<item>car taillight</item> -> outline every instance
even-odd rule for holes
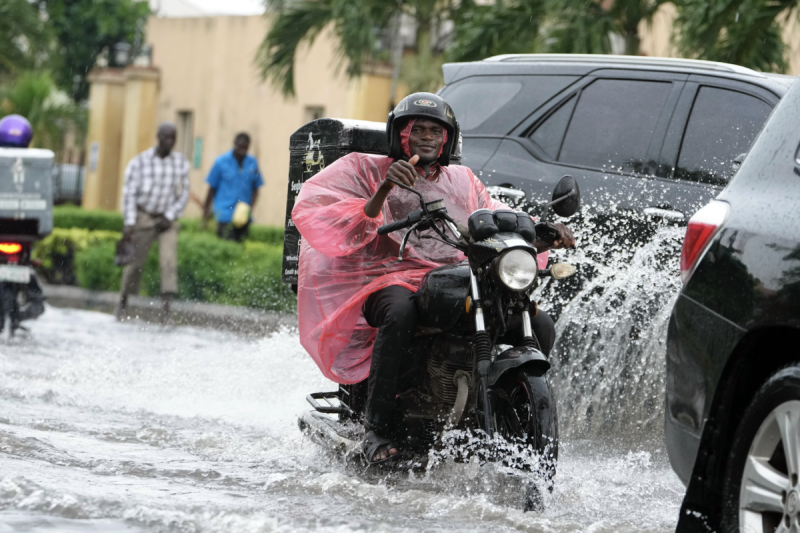
[[[10,255],[19,253],[22,249],[22,245],[17,243],[0,242],[0,253]]]
[[[682,249],[680,264],[681,278],[684,285],[687,283],[697,264],[714,236],[721,227],[727,218],[730,208],[729,203],[713,200],[697,212],[689,221]]]

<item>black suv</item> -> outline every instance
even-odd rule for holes
[[[735,177],[719,196],[695,214],[688,223],[681,259],[681,273],[684,285],[672,313],[668,329],[667,354],[665,435],[672,467],[687,486],[678,529],[685,531],[796,531],[800,530],[800,279],[800,83],[795,83],[774,111]]]
[[[682,223],[720,191],[734,173],[734,160],[745,154],[774,106],[788,89],[793,77],[758,73],[739,66],[703,61],[622,56],[529,54],[499,56],[479,62],[444,64],[445,87],[438,93],[454,107],[463,133],[463,160],[487,186],[518,189],[527,194],[527,202],[540,205],[563,175],[570,174],[579,180],[584,203],[597,211],[626,211]],[[521,192],[505,191],[512,196]]]

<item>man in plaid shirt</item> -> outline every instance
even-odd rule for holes
[[[158,238],[161,273],[162,323],[169,322],[170,303],[177,291],[177,241],[179,226],[177,220],[185,209],[189,195],[189,163],[183,155],[172,151],[176,138],[176,126],[166,121],[160,125],[157,132],[157,145],[135,156],[126,167],[123,195],[124,238],[132,240],[135,246],[134,260],[123,269],[121,294],[116,314],[118,320],[125,319],[128,294],[138,294],[141,276],[151,244]]]

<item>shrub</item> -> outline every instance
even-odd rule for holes
[[[296,307],[295,295],[281,281],[282,245],[248,242],[242,244],[221,240],[209,233],[180,232],[178,242],[178,295],[180,299],[235,305],[275,311],[293,311]],[[33,253],[44,262],[53,260],[46,254],[71,252],[74,257],[74,278],[81,287],[94,290],[115,291],[120,289],[122,268],[114,266],[115,244],[120,237],[119,233],[74,228],[69,230],[56,229],[51,236],[37,244]],[[150,250],[141,280],[141,291],[143,295],[155,296],[160,294],[160,270],[157,242]]]
[[[59,228],[81,228],[91,230],[103,230],[121,232],[124,224],[122,215],[118,212],[101,210],[88,210],[72,205],[54,207],[54,227]],[[251,225],[249,232],[248,241],[260,242],[268,244],[278,244],[283,245],[284,233],[284,228],[276,226]],[[215,234],[216,225],[213,220],[209,222],[207,229],[203,230],[201,226],[201,218],[182,218],[180,221],[182,233],[205,233],[211,235]]]
[[[53,210],[55,228],[81,228],[91,230],[103,230],[121,232],[123,228],[123,218],[121,213],[97,209],[98,210],[87,210],[80,207],[69,205],[57,206]]]
[[[115,244],[111,242],[101,242],[77,252],[74,259],[74,269],[78,283],[81,287],[93,290],[112,291],[119,291],[121,286],[121,274],[122,268],[115,265],[113,259],[115,252]]]
[[[76,283],[74,264],[76,254],[90,247],[103,243],[113,244],[122,236],[117,232],[101,230],[95,231],[79,228],[54,228],[51,234],[40,241],[36,242],[33,248],[33,257],[42,261],[41,273],[47,282],[67,284],[71,285]]]

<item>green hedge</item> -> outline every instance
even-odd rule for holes
[[[266,310],[292,312],[296,307],[296,297],[281,281],[282,244],[268,244],[261,242],[236,243],[219,239],[215,235],[201,232],[181,231],[178,241],[178,297],[182,299],[251,307]],[[101,230],[95,231],[78,228],[56,228],[50,236],[34,245],[34,256],[42,261],[42,274],[50,283],[75,283],[87,289],[107,291],[119,291],[122,269],[114,265],[115,246],[121,235],[117,232]],[[154,296],[160,294],[160,273],[157,243],[150,251],[142,277],[141,294]]]
[[[91,230],[99,230],[121,232],[123,227],[123,218],[121,213],[113,211],[97,210],[87,210],[76,206],[67,205],[54,207],[54,227],[59,228],[79,228]],[[271,226],[251,225],[247,241],[261,242],[268,244],[283,244],[284,231],[282,227]],[[180,220],[182,232],[191,233],[206,233],[213,234],[216,226],[212,220],[205,230],[201,229],[201,220],[197,218],[184,218]]]

